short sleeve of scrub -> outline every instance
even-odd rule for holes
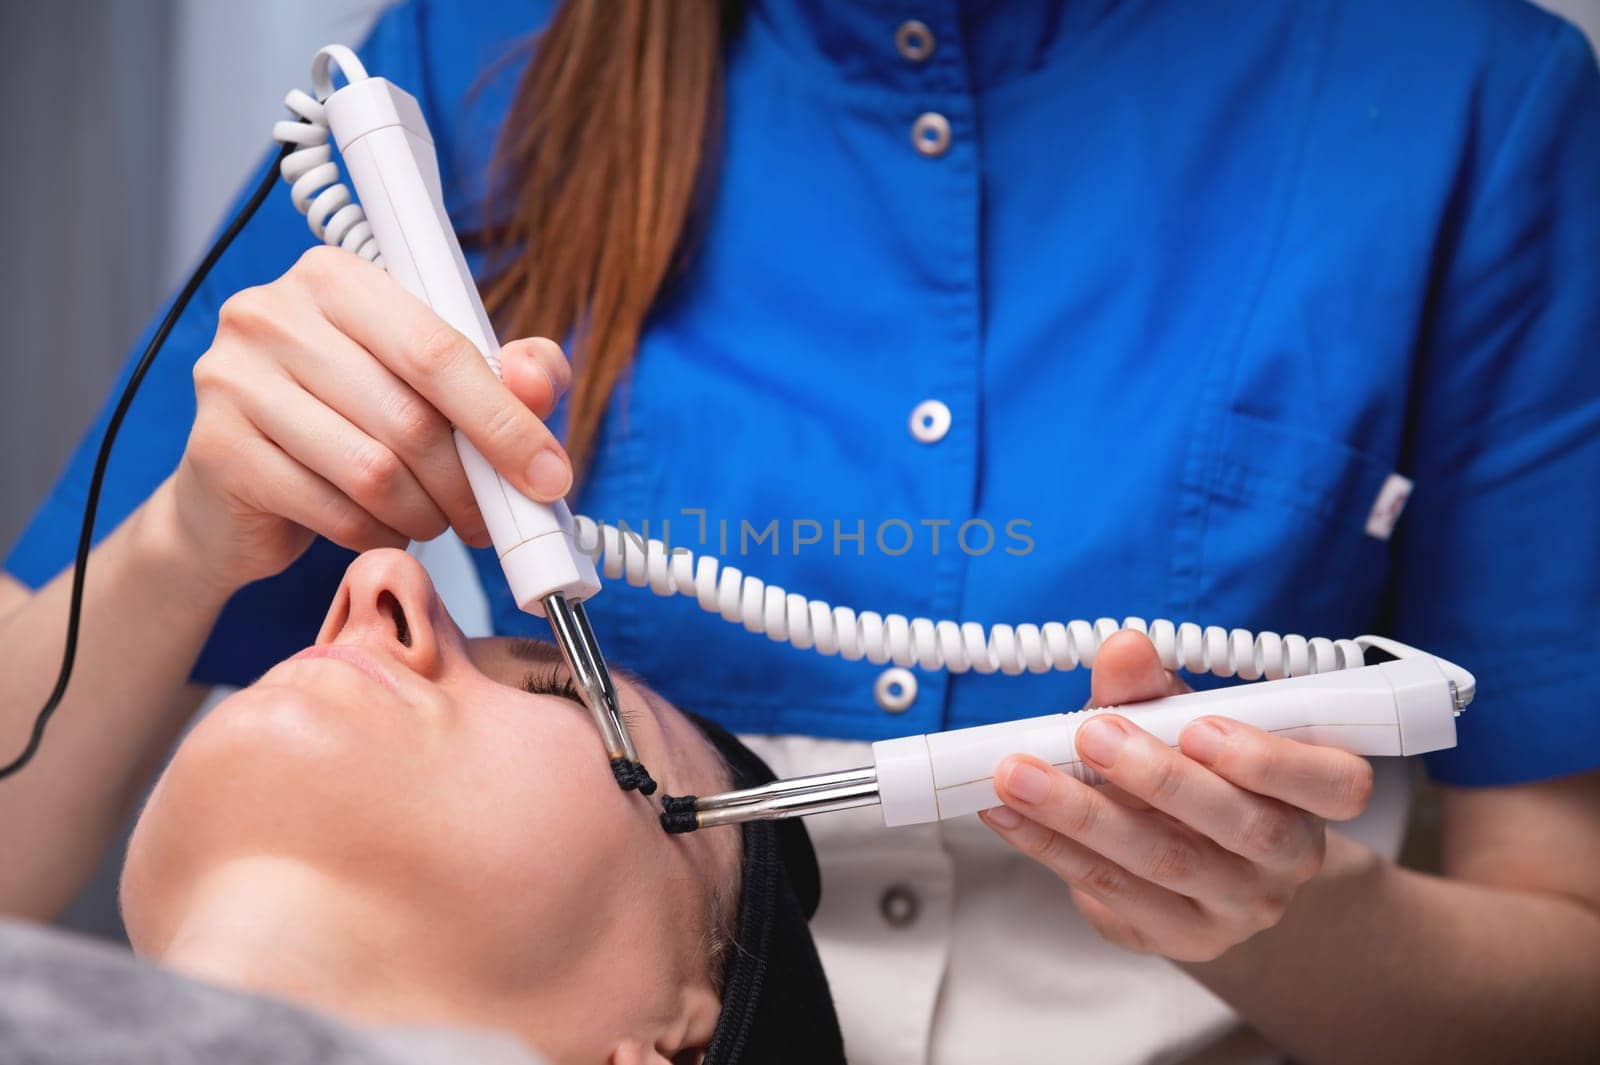
[[[1600,626],[1600,327],[1600,75],[1586,39],[1565,24],[1552,26],[1544,61],[1520,92],[1502,94],[1516,107],[1500,117],[1502,133],[1482,144],[1484,162],[1456,210],[1460,218],[1441,254],[1433,314],[1427,317],[1409,447],[1416,488],[1397,533],[1393,622],[1396,636],[1468,666],[1478,676],[1477,700],[1459,720],[1459,747],[1428,757],[1433,776],[1456,785],[1502,785],[1560,776],[1600,766],[1600,697],[1594,692],[1595,636]]]

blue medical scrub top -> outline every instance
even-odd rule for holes
[[[992,623],[1134,615],[1334,637],[1383,632],[1464,664],[1479,676],[1479,699],[1460,721],[1460,747],[1429,759],[1437,778],[1477,786],[1552,777],[1600,765],[1600,715],[1591,672],[1600,624],[1600,78],[1585,38],[1550,15],[1510,0],[1110,3],[752,2],[727,54],[725,135],[716,195],[691,271],[657,309],[612,408],[577,510],[711,552],[786,589],[863,609]],[[739,729],[873,739],[1076,708],[1086,696],[1085,672],[1013,677],[919,673],[916,699],[900,714],[878,708],[873,685],[884,667],[800,652],[618,580],[590,604],[607,657],[641,672],[672,700]],[[547,19],[549,3],[481,0],[471,4],[412,2],[385,12],[363,50],[367,67],[419,96],[442,153],[447,201],[459,228],[482,218],[486,162],[521,62],[501,62]],[[120,437],[102,507],[102,530],[123,519],[178,462],[194,409],[190,372],[229,293],[279,276],[313,240],[284,189],[253,220],[172,334]],[[283,575],[246,588],[231,603],[194,669],[198,680],[240,683],[311,640],[349,555],[321,542]],[[35,587],[69,562],[101,416],[6,565]],[[517,613],[490,552],[476,558],[499,632],[544,634],[543,622]],[[1390,540],[1364,531],[1381,486],[1397,470],[1416,485]],[[928,26],[932,54],[897,47],[896,29],[910,17]]]

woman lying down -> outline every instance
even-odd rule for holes
[[[500,638],[468,641],[450,619],[422,567],[402,551],[372,551],[351,564],[315,644],[218,705],[184,740],[137,822],[123,876],[120,902],[135,952],[197,980],[282,999],[361,1025],[456,1026],[510,1033],[550,1063],[842,1062],[837,1024],[805,921],[817,904],[817,867],[798,822],[670,837],[659,826],[655,804],[614,784],[594,724],[568,685],[554,646]],[[618,696],[641,754],[668,792],[704,794],[772,779],[758,759],[717,727],[695,722],[625,675]]]

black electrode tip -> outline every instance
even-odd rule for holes
[[[685,812],[694,813],[698,798],[692,795],[680,796],[664,795],[662,801],[663,809],[668,812]]]
[[[658,786],[642,764],[620,756],[610,759],[609,764],[614,777],[620,788],[625,791],[637,790],[647,796],[654,794]]]
[[[660,817],[660,822],[664,830],[670,834],[683,834],[696,831],[699,827],[697,816],[692,810],[669,810],[663,811]]]
[[[623,757],[611,758],[609,764],[614,777],[620,788],[625,791],[635,790],[640,787],[636,764]]]

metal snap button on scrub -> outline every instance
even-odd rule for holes
[[[876,680],[874,688],[874,696],[879,707],[887,713],[896,714],[905,712],[916,700],[918,685],[915,675],[905,668],[892,667],[883,671]]]
[[[931,29],[920,20],[910,19],[900,24],[895,34],[895,41],[898,52],[905,59],[913,63],[921,63],[933,54],[936,42]]]
[[[915,923],[920,911],[920,899],[914,890],[907,885],[897,884],[889,887],[881,896],[879,905],[880,913],[886,923],[895,928],[905,928]]]
[[[925,112],[917,117],[912,127],[911,136],[912,143],[918,152],[927,158],[936,158],[943,155],[948,149],[951,138],[951,128],[947,119],[941,114],[934,112]]]
[[[934,399],[930,399],[918,404],[913,410],[910,417],[910,429],[914,439],[926,444],[936,443],[944,437],[950,428],[952,417],[950,409],[942,402]]]

